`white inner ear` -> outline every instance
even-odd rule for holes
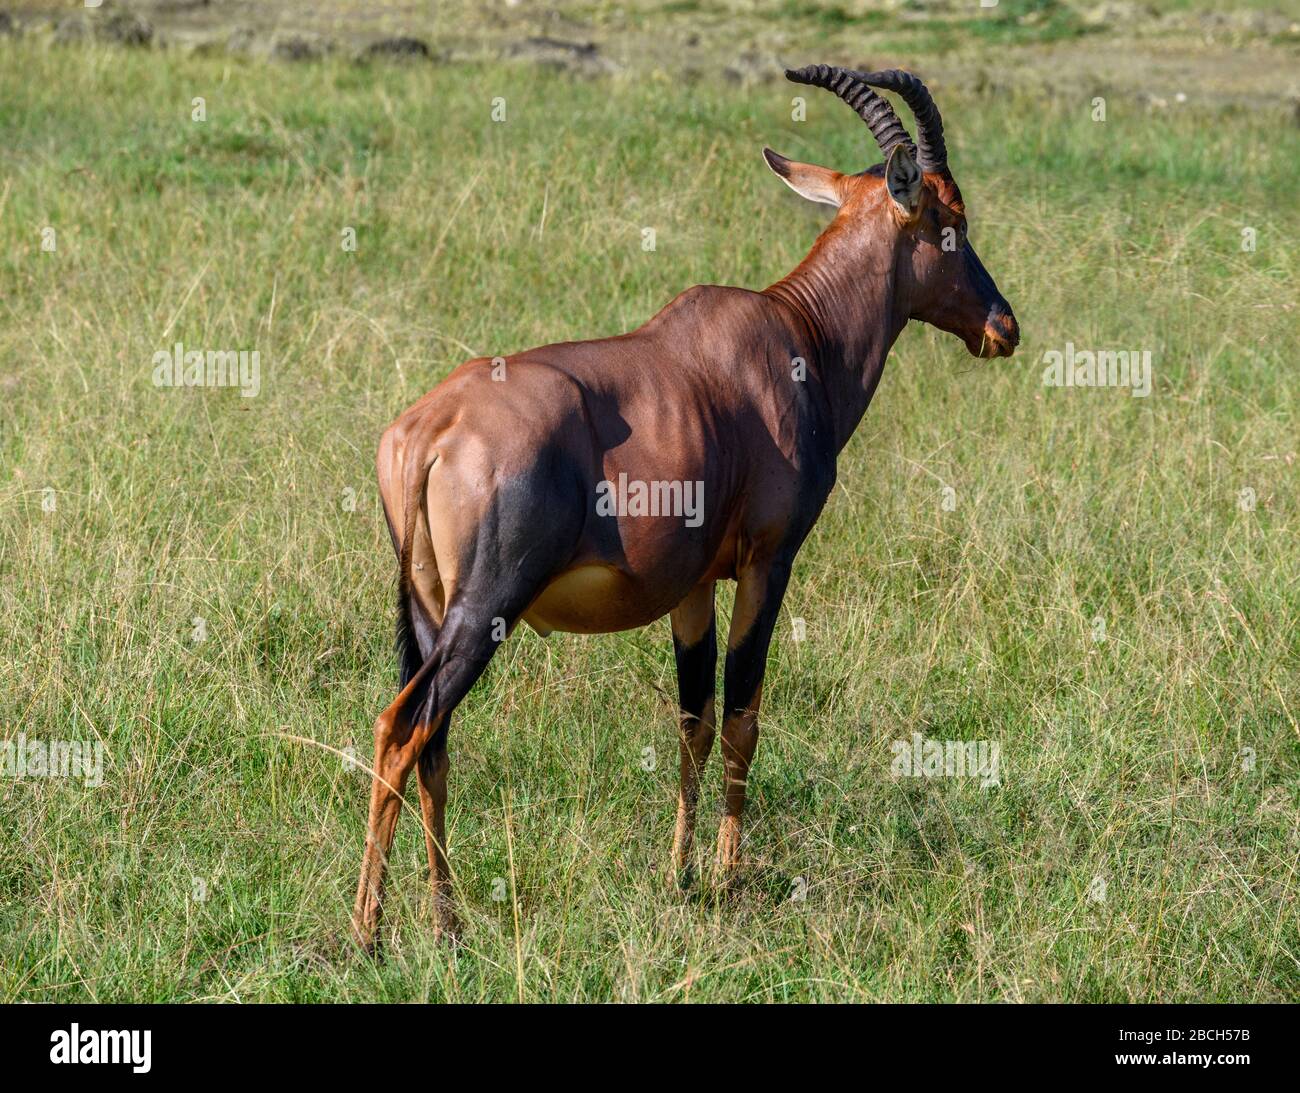
[[[808,200],[840,207],[841,197],[835,185],[836,173],[825,168],[790,160],[765,147],[764,158],[771,170],[796,193]]]
[[[891,152],[886,168],[886,180],[888,191],[893,199],[909,213],[915,210],[920,197],[922,178],[919,167],[904,146],[900,144]]]
[[[840,206],[840,198],[834,188],[824,184],[824,180],[818,177],[801,177],[797,172],[781,179],[793,190],[801,196],[813,202],[824,203],[836,207]]]

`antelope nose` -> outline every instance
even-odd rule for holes
[[[1018,323],[1009,308],[1004,304],[995,304],[988,315],[986,322],[986,337],[997,345],[1001,351],[999,355],[1010,356],[1019,343],[1020,335]]]

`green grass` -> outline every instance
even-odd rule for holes
[[[0,782],[0,996],[6,1000],[541,1000],[1278,1001],[1300,996],[1297,466],[1295,130],[1268,112],[1147,111],[1116,97],[1096,124],[1086,103],[1042,96],[940,99],[975,242],[1023,324],[1023,348],[1010,361],[974,362],[956,340],[919,326],[904,333],[795,574],[770,664],[746,833],[747,876],[735,893],[675,894],[664,882],[676,790],[672,660],[666,623],[608,638],[515,636],[457,715],[452,734],[451,852],[467,934],[458,950],[434,947],[424,920],[424,850],[413,812],[398,826],[384,963],[340,957],[362,843],[367,781],[330,749],[369,752],[372,721],[393,695],[393,563],[373,481],[373,448],[384,425],[465,357],[630,329],[693,282],[768,285],[798,261],[826,219],[765,172],[760,146],[854,170],[874,159],[860,124],[831,96],[809,96],[809,121],[789,122],[789,88],[580,82],[527,69],[281,65],[155,53],[50,50],[0,40],[0,301],[0,720],[8,737],[104,741],[105,784],[29,779]],[[1043,388],[1042,353],[1065,344],[1153,351],[1154,394]],[[151,354],[174,343],[261,352],[262,393],[152,387]],[[913,734],[1000,743],[1003,783],[890,777],[891,742]],[[710,850],[721,773],[708,770],[700,843]],[[495,94],[508,97],[506,124],[488,119]],[[641,227],[657,228],[657,251],[641,251]],[[1240,250],[1242,226],[1258,231],[1256,252]]]

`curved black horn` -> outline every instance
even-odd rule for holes
[[[907,104],[916,119],[917,130],[918,166],[924,171],[947,173],[947,161],[941,116],[928,89],[917,76],[901,70],[894,69],[871,73],[851,71],[846,73],[852,78],[866,84],[899,94]]]
[[[886,158],[896,145],[903,143],[911,150],[914,146],[908,133],[889,102],[870,89],[857,73],[833,66],[818,64],[795,70],[786,70],[785,77],[792,82],[818,87],[831,91],[852,107],[868,126]]]

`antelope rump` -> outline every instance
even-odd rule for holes
[[[956,334],[976,357],[1009,356],[1019,341],[1017,321],[966,237],[966,207],[948,165],[939,112],[921,80],[897,70],[868,73],[818,65],[786,72],[788,79],[837,94],[867,125],[885,161],[855,175],[793,161],[764,148],[767,165],[798,194],[838,210],[803,262],[764,291],[715,286],[690,287],[638,330],[614,338],[547,345],[498,360],[471,359],[399,417],[381,438],[377,460],[379,488],[399,567],[399,695],[378,718],[367,834],[352,922],[353,939],[365,949],[375,945],[388,859],[406,780],[417,770],[438,934],[455,930],[444,830],[450,718],[512,628],[522,619],[539,632],[601,633],[636,628],[670,615],[679,686],[680,790],[672,853],[675,876],[689,880],[700,776],[715,739],[716,581],[737,582],[725,662],[721,733],[725,802],[716,858],[723,877],[738,863],[746,782],[758,739],[758,713],[768,649],[794,559],[835,483],[837,457],[868,407],[892,344],[910,319]],[[608,504],[610,482],[690,483],[700,504],[697,520],[666,512],[641,516]],[[874,87],[899,94],[916,117],[916,143]]]

